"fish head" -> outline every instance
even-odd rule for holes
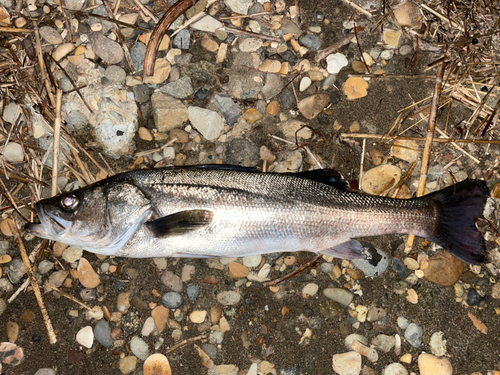
[[[152,213],[151,203],[140,190],[131,183],[119,183],[97,184],[37,202],[35,206],[40,224],[31,223],[26,226],[26,230],[35,236],[77,247],[99,254],[112,255],[121,249],[130,239],[141,225],[148,220]]]

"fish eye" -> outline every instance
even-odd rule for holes
[[[61,207],[66,210],[73,210],[77,208],[79,201],[77,197],[73,195],[67,195],[62,198],[60,204],[61,202]]]

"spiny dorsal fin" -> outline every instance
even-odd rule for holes
[[[208,225],[212,222],[213,212],[206,210],[188,210],[179,212],[145,223],[147,227],[151,230],[156,237],[161,237],[184,234]]]

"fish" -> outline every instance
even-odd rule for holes
[[[112,256],[137,258],[162,257],[216,258],[221,257],[238,257],[275,252],[309,251],[344,259],[363,259],[368,255],[356,238],[397,234],[412,234],[432,241],[466,263],[477,264],[485,260],[485,242],[475,223],[482,213],[490,192],[483,180],[467,180],[418,198],[397,199],[352,192],[338,172],[332,169],[315,170],[297,173],[263,173],[251,168],[212,166],[178,167],[135,170],[115,175],[74,191],[38,201],[35,206],[40,223],[29,223],[25,228],[27,232],[39,237],[78,247],[97,254]]]

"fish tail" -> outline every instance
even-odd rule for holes
[[[466,180],[457,184],[427,195],[422,199],[431,200],[440,211],[440,215],[436,226],[432,235],[426,237],[430,240],[446,249],[456,257],[465,262],[471,264],[476,264],[484,262],[486,250],[484,240],[481,233],[477,229],[475,223],[476,219],[482,215],[487,199],[490,194],[485,182],[480,180]]]

